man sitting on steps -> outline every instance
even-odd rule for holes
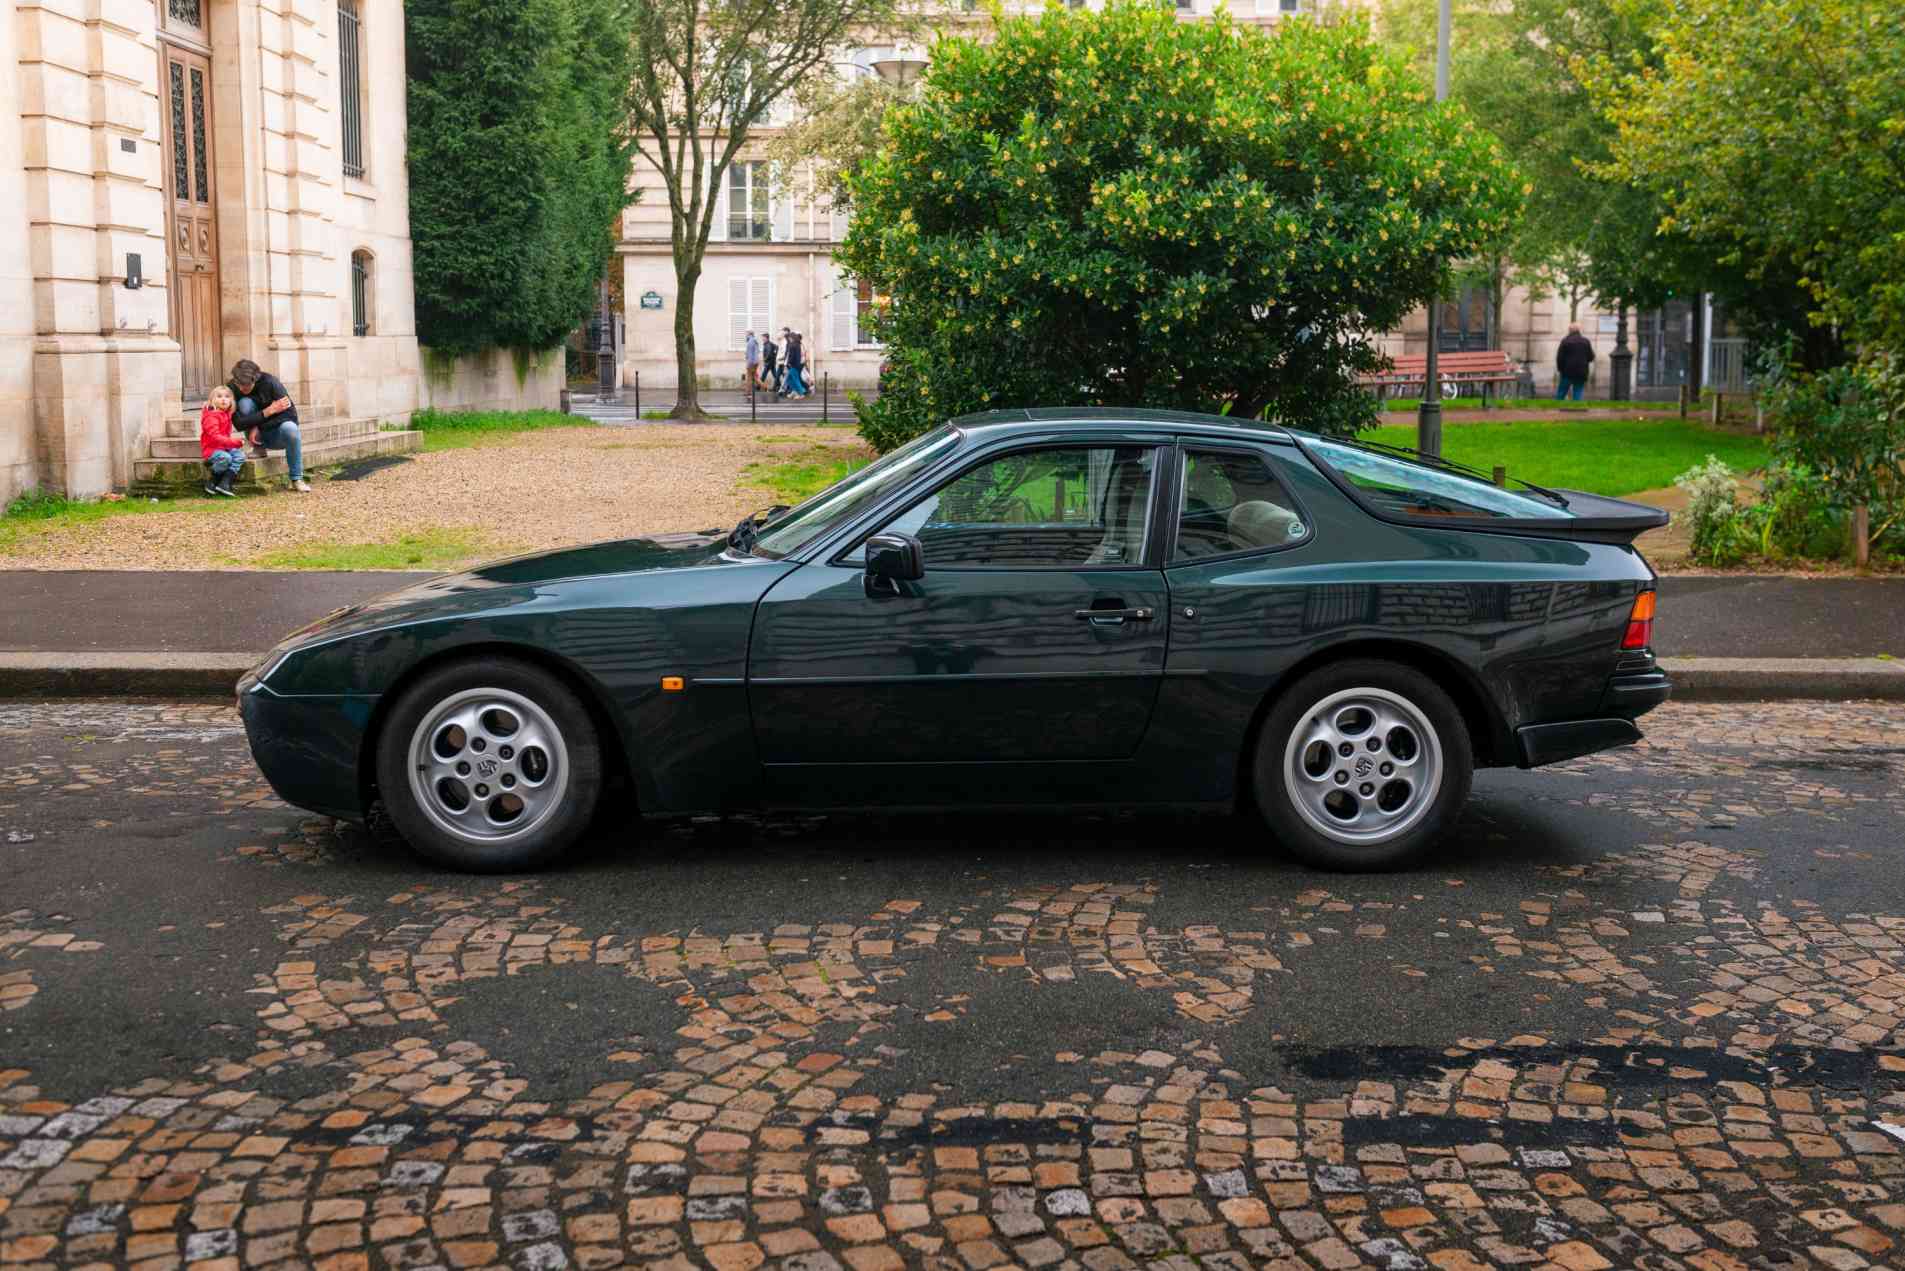
[[[303,478],[302,445],[296,408],[287,390],[277,378],[262,371],[254,361],[245,358],[234,365],[229,385],[238,403],[233,426],[246,434],[261,455],[273,449],[286,451],[290,488],[298,493],[309,493],[311,488]]]

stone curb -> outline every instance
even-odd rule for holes
[[[0,653],[0,698],[96,698],[100,697],[231,698],[240,675],[263,655],[251,653]],[[1680,657],[1660,660],[1674,681],[1674,701],[1905,700],[1905,662],[1874,659],[1759,659]]]
[[[1868,658],[1780,659],[1673,657],[1659,660],[1673,681],[1673,700],[1700,702],[1805,700],[1905,700],[1905,662]]]
[[[0,652],[0,698],[99,698],[103,697],[232,698],[241,675],[260,660],[261,654],[234,652],[202,653],[138,653]]]

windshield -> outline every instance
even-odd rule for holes
[[[779,558],[817,539],[897,489],[949,452],[957,444],[958,432],[950,426],[943,426],[902,446],[776,518],[759,530],[751,545],[755,555]]]
[[[1567,518],[1571,515],[1565,508],[1544,500],[1494,486],[1490,482],[1354,446],[1305,437],[1304,448],[1350,484],[1365,501],[1382,514],[1398,516],[1524,519]]]

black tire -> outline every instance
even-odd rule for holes
[[[377,740],[376,769],[382,806],[390,824],[417,853],[440,865],[467,872],[524,872],[547,865],[570,847],[591,824],[602,788],[601,752],[596,730],[582,702],[558,677],[530,664],[488,655],[448,664],[427,673],[404,691],[388,716]],[[462,763],[465,770],[433,785],[426,776],[411,781],[413,745],[429,747],[425,760]],[[464,811],[455,811],[443,783],[463,789]],[[508,743],[511,736],[532,739],[519,751]],[[455,721],[474,712],[476,722],[467,729]],[[436,741],[427,742],[418,735],[427,725]],[[513,719],[518,729],[513,733],[500,731]]]
[[[1374,659],[1353,659],[1321,666],[1280,692],[1259,735],[1252,760],[1254,794],[1263,820],[1294,857],[1311,866],[1336,872],[1394,869],[1415,859],[1449,832],[1468,798],[1474,769],[1470,733],[1457,706],[1431,678],[1406,665]],[[1368,714],[1369,724],[1357,732],[1356,708]],[[1305,746],[1296,735],[1301,728],[1311,737]]]

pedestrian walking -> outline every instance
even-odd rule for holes
[[[1557,385],[1555,400],[1583,400],[1584,387],[1596,355],[1591,343],[1582,333],[1578,323],[1572,323],[1558,348],[1556,357]]]
[[[762,340],[761,387],[772,390],[778,397],[780,388],[780,370],[778,362],[779,351],[773,339],[771,331],[763,334]]]
[[[806,379],[806,367],[803,341],[800,333],[783,329],[783,356],[786,366],[786,375],[784,385],[786,397],[805,398],[809,391]]]
[[[758,376],[761,353],[760,341],[752,330],[745,332],[745,363],[743,385],[744,390],[751,391],[758,382]]]

